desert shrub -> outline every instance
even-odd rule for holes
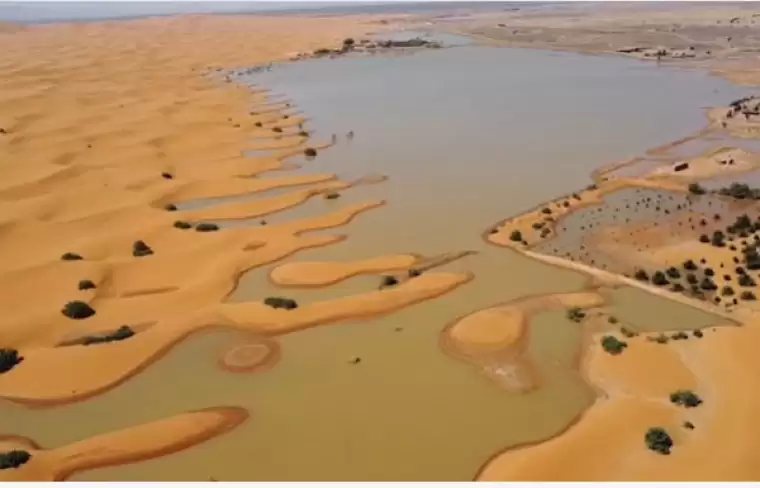
[[[551,208],[545,207],[540,211],[544,214],[545,214],[549,215],[552,214]]]
[[[720,230],[716,230],[713,234],[711,241],[711,244],[716,247],[724,247],[725,245],[725,235]]]
[[[546,238],[551,232],[552,231],[548,228],[543,228],[540,233],[540,237],[542,238]]]
[[[317,155],[317,151],[313,148],[306,148],[304,151],[304,155],[307,157],[314,157]]]
[[[601,338],[601,344],[603,349],[610,354],[615,355],[621,354],[626,347],[627,347],[627,343],[619,340],[613,336],[606,335]]]
[[[685,288],[681,283],[674,283],[671,288],[671,291],[678,293],[682,292],[686,289]]]
[[[133,336],[135,333],[128,325],[121,325],[116,331],[100,336],[87,336],[82,339],[82,345],[88,345],[106,343],[124,340]]]
[[[75,253],[70,252],[66,252],[61,256],[61,260],[68,261],[82,260],[84,258],[80,255]]]
[[[677,392],[671,393],[669,397],[671,402],[677,405],[681,405],[687,408],[691,408],[699,406],[703,402],[700,397],[690,390],[678,390]]]
[[[613,325],[618,323],[619,321],[617,318],[617,317],[610,315],[607,320],[609,322],[607,323],[613,324]]]
[[[696,264],[693,260],[689,259],[683,263],[683,268],[689,271],[694,271],[698,269],[697,265]]]
[[[710,242],[710,238],[705,234],[701,234],[699,238],[699,241],[703,243],[708,243]]]
[[[698,338],[702,338],[704,334],[703,333],[701,330],[697,329],[693,331],[693,333],[694,337]]]
[[[262,127],[262,123],[261,122],[257,122],[253,125],[256,127],[260,128]]]
[[[752,301],[756,300],[756,296],[755,295],[752,291],[747,290],[741,292],[740,297],[743,300],[748,301]]]
[[[689,430],[693,430],[695,427],[693,423],[689,421],[685,421],[683,424],[683,427]]]
[[[218,231],[220,227],[216,224],[203,222],[205,223],[199,223],[195,228],[196,231],[201,232],[209,232]]]
[[[732,287],[727,285],[722,288],[721,293],[724,296],[732,296],[734,295],[734,291]]]
[[[645,444],[650,450],[666,455],[670,454],[673,444],[673,440],[663,428],[657,427],[649,428],[645,435]]]
[[[171,203],[164,205],[164,209],[167,211],[176,211],[177,209],[176,205]]]
[[[138,240],[133,243],[132,251],[133,257],[141,257],[151,255],[153,254],[153,250],[142,240]]]
[[[706,193],[706,191],[702,186],[697,183],[690,183],[688,187],[688,191],[692,194],[698,195],[702,195]]]
[[[398,281],[394,276],[390,275],[386,275],[382,277],[381,282],[381,287],[387,287],[394,286],[399,283],[398,282]]]
[[[338,192],[332,191],[325,193],[324,196],[325,199],[336,199],[340,197],[341,196]]]
[[[688,339],[688,334],[682,331],[680,331],[671,335],[672,340],[684,340]]]
[[[657,336],[653,337],[649,337],[648,340],[661,344],[666,344],[670,339],[669,337],[662,333]]]
[[[269,297],[264,300],[264,304],[271,307],[276,309],[283,308],[287,310],[291,310],[297,308],[298,306],[296,301],[292,299],[281,297]]]
[[[173,227],[179,229],[186,230],[192,228],[192,224],[188,222],[179,220],[173,223]]]
[[[670,283],[663,272],[661,271],[656,271],[652,276],[652,283],[658,286],[662,286],[667,285]]]
[[[751,188],[749,185],[742,183],[735,182],[727,187],[722,188],[718,190],[718,193],[725,196],[729,196],[739,200],[748,199],[757,199],[760,194],[760,190]]]
[[[582,321],[586,316],[585,312],[581,308],[573,307],[568,309],[566,313],[566,317],[570,320],[577,323]]]
[[[162,178],[167,179],[173,179],[173,175],[170,173],[166,172],[162,172],[161,174]]]
[[[276,133],[281,133],[283,132],[282,128],[278,127],[274,127],[273,126],[272,131]]]
[[[678,269],[674,267],[669,267],[666,271],[667,276],[671,278],[676,279],[680,278],[680,273]]]
[[[86,280],[80,280],[78,283],[78,289],[82,291],[96,288],[96,286],[93,281],[85,279]]]
[[[636,337],[638,334],[633,331],[630,330],[625,327],[621,327],[620,330],[621,333],[624,337],[629,338]]]
[[[717,285],[708,277],[704,277],[702,281],[700,283],[700,288],[703,290],[708,291],[712,291],[717,290]]]
[[[308,137],[309,135],[309,133],[305,131],[300,131],[298,134],[299,136],[304,137]]]
[[[738,278],[738,282],[740,286],[748,287],[752,287],[756,285],[756,283],[754,279],[750,276],[746,274],[741,274]]]
[[[352,38],[346,38],[345,40],[344,38],[343,44],[344,46],[349,47],[353,46],[355,43],[354,39]]]
[[[522,233],[518,230],[513,230],[510,234],[510,240],[515,242],[519,242],[523,240]]]
[[[538,230],[544,227],[545,223],[543,222],[536,222],[532,223],[532,228],[536,230]]]
[[[649,281],[649,277],[645,270],[641,269],[637,269],[634,275],[634,278],[640,281]]]
[[[696,284],[698,283],[698,279],[696,275],[692,273],[688,273],[686,276],[686,279],[689,284]]]
[[[0,373],[4,373],[9,371],[19,363],[23,360],[23,357],[19,356],[18,351],[14,349],[2,348],[0,351]]]
[[[408,270],[408,276],[411,278],[419,276],[422,274],[422,271],[418,269],[414,268],[412,268]]]
[[[15,450],[12,450],[0,453],[0,470],[13,468],[14,469],[20,467],[31,459],[31,454],[26,451],[13,449]]]
[[[66,317],[73,319],[85,319],[95,314],[95,311],[88,303],[76,300],[68,302],[61,311]]]

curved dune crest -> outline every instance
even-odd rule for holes
[[[372,274],[387,271],[405,270],[411,267],[418,259],[415,255],[407,254],[381,256],[346,262],[291,262],[275,267],[270,273],[269,277],[272,282],[279,286],[309,287],[330,285],[360,274]]]
[[[117,431],[96,436],[54,449],[42,449],[29,439],[9,437],[4,444],[9,448],[29,450],[32,458],[19,468],[0,470],[0,478],[4,481],[61,481],[80,471],[139,462],[183,450],[230,431],[245,421],[249,415],[245,409],[237,407],[214,407],[185,413]]]

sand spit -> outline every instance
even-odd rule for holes
[[[271,271],[269,277],[272,282],[279,286],[302,287],[315,287],[331,285],[360,274],[373,274],[388,271],[408,270],[418,260],[417,256],[409,254],[389,255],[347,262],[292,262],[278,266]]]
[[[216,407],[190,412],[86,439],[64,446],[52,449],[43,449],[32,440],[21,437],[9,436],[0,440],[3,450],[20,449],[31,453],[30,460],[18,468],[0,470],[0,478],[4,481],[63,481],[78,472],[105,467],[138,462],[183,450],[232,430],[248,418],[248,413],[245,409],[234,407]]]
[[[530,322],[533,315],[539,312],[555,309],[568,309],[572,308],[587,309],[599,307],[605,304],[605,298],[595,290],[588,291],[521,297],[505,304],[478,311],[457,320],[448,326],[441,332],[440,341],[443,350],[455,357],[472,363],[481,368],[485,374],[493,379],[501,386],[511,392],[524,392],[536,389],[539,385],[539,378],[527,354],[530,332]]]

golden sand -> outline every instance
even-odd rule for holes
[[[291,262],[278,266],[272,270],[269,276],[270,280],[279,286],[292,286],[301,287],[324,286],[336,283],[360,274],[374,274],[389,271],[407,270],[419,259],[414,255],[387,255],[361,260],[342,262]]]

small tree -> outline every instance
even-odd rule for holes
[[[621,354],[626,347],[627,347],[627,343],[619,340],[613,336],[606,335],[601,338],[601,344],[603,349],[610,354],[615,355]]]
[[[645,443],[649,449],[664,455],[670,454],[673,443],[672,439],[664,429],[659,427],[655,427],[648,429],[645,435]]]
[[[31,457],[30,452],[15,449],[10,451],[0,453],[0,470],[17,468],[29,461]]]
[[[281,297],[269,297],[264,300],[264,304],[271,307],[276,309],[283,308],[287,310],[291,310],[297,308],[298,306],[296,301],[292,299]]]
[[[669,398],[672,403],[683,406],[687,408],[691,408],[696,407],[703,403],[700,397],[690,390],[679,390],[670,394]]]
[[[521,242],[523,239],[521,232],[518,230],[513,230],[510,234],[510,240],[516,242]]]
[[[88,304],[84,302],[76,300],[67,303],[61,311],[66,317],[77,320],[84,319],[88,318],[96,313],[94,309]]]

